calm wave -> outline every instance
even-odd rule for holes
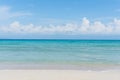
[[[71,65],[112,65],[116,66],[117,64],[119,67],[120,63],[120,41],[118,40],[0,40],[0,63],[21,63],[26,64],[24,63],[39,64],[51,64],[66,65],[64,64]]]

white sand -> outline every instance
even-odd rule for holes
[[[0,80],[120,80],[120,71],[88,71],[72,70],[0,70]]]

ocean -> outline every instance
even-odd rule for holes
[[[73,68],[80,69],[119,69],[120,67],[120,40],[51,40],[25,39],[4,39],[0,40],[0,68],[9,68],[9,66],[15,67],[15,65],[17,64],[16,68],[17,67],[19,67],[20,68],[22,64],[22,69],[23,67],[30,68],[31,64],[32,66],[32,68],[36,68],[38,69],[40,68],[42,64],[42,69],[46,68],[53,67],[56,69],[58,69],[55,67],[61,68],[61,70],[64,66],[65,69],[75,69]],[[26,65],[27,63],[27,67]]]

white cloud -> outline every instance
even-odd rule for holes
[[[31,15],[31,13],[21,12],[15,12],[11,10],[11,7],[7,6],[0,6],[0,20],[4,20],[16,17],[22,16],[26,16]]]
[[[83,18],[81,24],[72,24],[58,25],[54,26],[56,25],[40,26],[35,26],[34,24],[30,24],[24,25],[16,21],[12,23],[8,26],[1,26],[0,28],[0,32],[3,33],[14,33],[23,34],[36,33],[41,35],[44,34],[50,35],[51,34],[62,34],[73,35],[88,34],[120,34],[120,21],[119,19],[115,19],[111,22],[104,24],[100,21],[94,21],[93,23],[88,20],[87,18]]]

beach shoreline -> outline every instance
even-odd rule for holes
[[[20,40],[22,41],[16,40],[13,41],[9,40],[2,40],[4,41],[0,41],[0,67],[0,80],[120,80],[120,53],[120,41],[93,41],[83,41],[75,41],[72,40],[68,41],[60,41],[62,40],[55,41],[57,40],[49,41],[50,40],[43,41],[27,40],[29,41]]]
[[[120,70],[120,65],[116,65],[108,64],[110,65],[106,64],[108,65],[98,64],[100,65],[96,64],[81,64],[77,65],[65,64],[46,64],[42,63],[44,64],[40,63],[42,64],[38,63],[39,64],[35,63],[25,63],[27,64],[23,63],[0,63],[0,70],[76,70],[89,71],[89,70],[94,71],[101,71],[116,70]]]
[[[120,75],[119,77],[120,71],[120,70],[118,71],[119,70],[104,71],[89,71],[73,70],[0,70],[0,80],[120,80]]]

